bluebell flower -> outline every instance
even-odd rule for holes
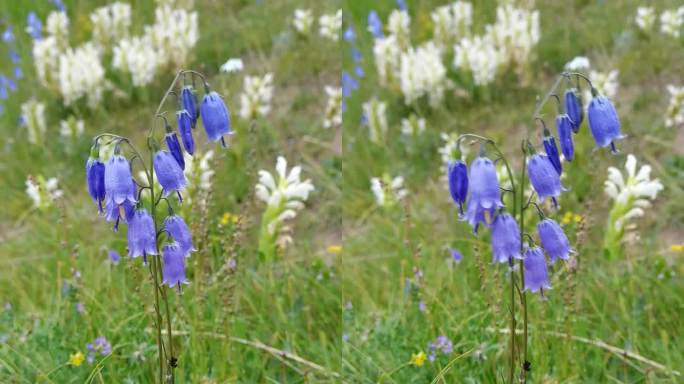
[[[209,141],[216,141],[221,140],[222,145],[225,147],[225,142],[223,136],[232,134],[229,111],[222,98],[219,94],[214,91],[212,91],[205,95],[200,106],[200,115],[202,119],[204,127],[208,137]]]
[[[164,195],[166,196],[173,191],[177,192],[181,200],[180,191],[184,189],[187,183],[184,173],[175,159],[168,151],[160,150],[154,155],[153,162],[153,166],[159,182],[163,189]]]
[[[384,37],[382,21],[380,19],[376,11],[375,10],[371,10],[368,15],[368,31],[372,34],[375,39]]]
[[[408,8],[405,0],[396,0],[397,5],[401,11],[407,11]]]
[[[560,176],[553,166],[547,155],[541,154],[535,154],[530,158],[527,166],[530,181],[534,189],[543,203],[546,197],[551,197],[555,206],[557,207],[557,199],[556,199],[565,188],[561,185]]]
[[[465,203],[468,191],[468,177],[466,164],[463,161],[457,160],[448,162],[448,181],[450,194],[455,203],[458,204],[460,214],[463,215],[463,204]]]
[[[557,259],[569,260],[569,253],[574,252],[570,246],[569,240],[562,229],[557,222],[548,218],[541,221],[537,224],[537,228],[541,244],[553,263]]]
[[[348,42],[354,42],[356,36],[354,31],[352,27],[350,26],[348,26],[343,35],[344,39]]]
[[[118,227],[121,220],[128,223],[132,218],[135,211],[135,204],[127,200],[120,204],[116,204],[109,197],[105,197],[105,205],[104,216],[106,221],[115,221],[114,228],[113,226],[114,231],[118,231]],[[135,191],[136,187],[133,183],[133,191]]]
[[[365,74],[362,66],[358,65],[356,65],[355,68],[355,73],[358,78],[364,77]]]
[[[186,109],[184,109],[176,112],[176,117],[178,125],[178,129],[185,149],[188,154],[193,155],[194,153],[194,139],[192,135],[192,118]]]
[[[180,284],[187,284],[188,282],[185,272],[185,267],[184,262],[185,256],[180,248],[177,244],[167,244],[162,248],[163,262],[162,274],[163,278],[163,284],[167,284],[170,288],[176,286],[180,289]]]
[[[105,192],[107,199],[111,200],[114,204],[119,205],[127,201],[133,203],[137,203],[135,183],[131,174],[131,168],[127,159],[120,155],[116,154],[110,158],[105,167]]]
[[[503,263],[507,262],[512,265],[512,259],[522,259],[521,250],[521,236],[518,224],[514,218],[508,213],[497,214],[491,227],[491,236],[493,263]]]
[[[120,261],[121,257],[119,253],[115,250],[109,250],[108,253],[109,258],[110,262],[114,265],[117,265]]]
[[[183,154],[179,143],[178,138],[175,132],[167,132],[165,136],[165,140],[168,148],[173,157],[183,171],[185,168],[185,163]]]
[[[164,227],[179,246],[182,252],[185,256],[189,256],[191,252],[196,250],[193,245],[191,233],[187,225],[181,217],[176,215],[171,215],[166,218],[164,222]]]
[[[449,251],[453,261],[457,263],[459,263],[461,262],[463,257],[461,253],[458,249],[452,248],[450,248]]]
[[[13,34],[11,26],[8,26],[6,30],[3,32],[2,37],[3,41],[6,43],[10,43],[14,41],[14,34]]]
[[[98,205],[100,213],[103,209],[102,203],[105,198],[105,165],[97,158],[92,156],[87,160],[86,167],[86,178],[88,191],[94,202]]]
[[[129,256],[134,257],[143,256],[145,263],[147,255],[157,255],[156,236],[153,218],[149,214],[146,209],[137,209],[129,221],[128,234],[128,240]]]
[[[192,123],[192,127],[194,128],[199,117],[200,116],[199,107],[194,89],[190,86],[186,86],[182,88],[180,98],[182,108],[186,110],[190,116]]]
[[[14,50],[10,50],[9,55],[11,60],[13,64],[15,64],[19,63],[20,59],[20,55]]]
[[[556,117],[556,124],[557,132],[559,139],[560,147],[566,161],[571,162],[574,157],[574,149],[572,133],[572,122],[567,114],[561,114]]]
[[[543,290],[551,288],[548,277],[547,267],[544,255],[540,247],[535,247],[527,250],[524,256],[524,290],[528,290],[534,293],[540,291],[543,297]]]
[[[470,169],[469,185],[468,186],[470,194],[467,204],[466,218],[476,234],[480,223],[490,224],[493,218],[495,209],[503,207],[501,200],[498,178],[495,167],[492,161],[485,157],[478,157],[472,163]]]
[[[63,12],[67,11],[66,10],[65,6],[62,0],[51,0],[51,1],[53,4],[59,11]]]
[[[625,138],[620,132],[620,122],[616,111],[609,99],[604,96],[600,95],[591,100],[587,112],[590,129],[597,146],[602,147],[610,146],[613,153],[618,152],[613,141]]]
[[[355,63],[358,63],[362,61],[362,55],[361,51],[354,47],[352,47],[350,51],[351,51],[351,55],[352,59]]]
[[[565,110],[571,120],[573,132],[577,133],[580,127],[583,120],[584,114],[583,105],[581,95],[575,88],[566,90],[564,97],[565,105]]]
[[[543,145],[546,153],[554,168],[558,172],[559,176],[562,172],[562,165],[560,159],[558,149],[554,137],[549,134],[548,130],[545,130],[545,134],[543,140]]]
[[[31,35],[33,39],[42,39],[42,24],[40,19],[34,12],[30,12],[27,17],[27,26],[26,31]]]
[[[358,89],[359,85],[358,81],[351,76],[350,74],[343,70],[342,75],[342,81],[343,97],[348,97],[350,96],[352,91]]]
[[[23,78],[23,72],[21,68],[19,67],[15,67],[14,70],[14,75],[16,79],[20,79]]]

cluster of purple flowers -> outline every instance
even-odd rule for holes
[[[541,219],[537,225],[537,232],[541,248],[530,244],[528,248],[522,246],[522,233],[515,218],[511,214],[507,213],[501,200],[501,191],[494,163],[483,152],[471,163],[469,171],[465,162],[455,161],[449,164],[448,171],[449,190],[452,198],[458,206],[462,218],[470,223],[475,234],[482,223],[490,229],[493,263],[508,263],[512,268],[514,259],[523,260],[524,272],[524,289],[535,292],[550,288],[544,251],[552,263],[558,259],[567,260],[573,251],[567,237],[558,223],[552,219],[545,217],[541,208],[537,207]],[[537,153],[532,145],[528,142],[529,158],[527,164],[527,173],[529,180],[540,202],[549,197],[557,208],[557,199],[565,189],[560,180],[562,169],[561,161],[554,138],[544,126],[543,146],[546,153]],[[598,147],[610,147],[615,152],[614,141],[622,138],[618,116],[611,102],[592,87],[593,99],[589,105],[587,114],[591,131]],[[565,161],[572,161],[574,154],[572,135],[578,132],[583,119],[582,101],[576,89],[570,89],[565,94],[565,111],[561,111],[555,120],[561,148]],[[466,203],[465,213],[463,207]]]
[[[350,46],[350,51],[352,59],[354,63],[354,75],[346,71],[343,71],[341,76],[343,100],[342,101],[342,110],[344,111],[346,107],[345,99],[351,96],[353,91],[359,88],[359,81],[365,74],[362,65],[363,58],[361,52],[356,43],[356,33],[351,25],[349,25],[343,34],[344,39]]]
[[[428,361],[433,362],[436,358],[438,353],[440,352],[444,355],[450,355],[453,351],[453,344],[451,340],[447,336],[441,335],[436,338],[435,340],[428,343],[428,349],[430,352],[428,356]]]
[[[151,185],[139,187],[132,175],[132,168],[128,158],[122,155],[120,147],[122,143],[131,144],[128,139],[115,135],[104,134],[96,138],[86,165],[86,176],[88,191],[101,213],[107,221],[115,221],[114,227],[116,231],[121,221],[128,224],[128,251],[130,258],[142,256],[145,263],[148,255],[159,255],[158,238],[164,231],[174,242],[162,246],[163,274],[163,282],[171,287],[186,283],[184,260],[195,250],[189,228],[182,218],[174,214],[169,202],[169,214],[163,222],[163,230],[156,232],[156,218],[151,215],[139,199],[143,189],[153,190]],[[221,96],[210,90],[205,82],[205,95],[200,105],[191,86],[183,87],[178,98],[181,109],[177,114],[178,127],[185,150],[191,155],[195,152],[192,131],[201,117],[209,141],[221,141],[225,147],[223,135],[232,134],[228,110]],[[150,149],[154,151],[152,170],[145,169],[149,183],[155,174],[162,188],[160,196],[152,195],[152,203],[155,207],[173,191],[177,194],[180,202],[182,202],[181,192],[187,183],[184,173],[184,156],[176,135],[167,122],[165,139],[168,149],[159,149],[153,138],[149,139]],[[104,137],[112,137],[115,146],[114,155],[104,164],[99,158],[99,140]],[[118,262],[118,258],[110,255],[113,262]],[[139,153],[134,149],[137,158]]]
[[[93,363],[98,355],[102,356],[106,356],[112,353],[112,347],[110,342],[103,336],[98,336],[92,343],[88,343],[86,347],[87,347],[88,353],[87,359],[88,363]]]
[[[13,26],[7,25],[5,29],[2,33],[2,40],[8,47],[8,52],[9,58],[13,66],[13,74],[8,76],[4,74],[0,73],[0,115],[4,112],[2,101],[8,99],[10,92],[13,92],[17,90],[17,81],[23,77],[23,72],[20,66],[20,57],[16,49],[15,42],[15,38],[12,27]]]

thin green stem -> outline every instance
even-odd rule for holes
[[[522,359],[523,367],[522,371],[523,382],[525,381],[528,364],[527,356],[528,342],[528,318],[526,294],[524,287],[524,260],[520,260],[520,279],[522,286],[521,302],[523,313],[523,340]],[[520,201],[519,218],[521,235],[520,236],[520,251],[522,256],[524,249],[523,241],[525,230],[525,226],[524,213],[527,206],[529,206],[529,199],[527,205],[523,205],[524,201],[524,194],[526,170],[527,151],[525,149],[524,140],[522,144],[523,155],[522,168],[520,182]]]

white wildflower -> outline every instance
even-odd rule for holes
[[[362,105],[364,120],[369,128],[369,137],[372,142],[379,143],[383,141],[388,128],[386,114],[386,103],[374,98]]]
[[[263,77],[255,76],[245,76],[243,83],[243,92],[240,96],[241,105],[239,115],[246,120],[252,120],[257,118],[266,116],[270,111],[271,107],[270,103],[273,95],[273,73],[266,73]]]
[[[400,75],[401,51],[398,44],[397,39],[393,34],[386,37],[374,39],[373,53],[374,57],[380,85],[385,86],[399,79]]]
[[[57,178],[53,177],[46,180],[43,176],[34,177],[29,175],[26,181],[26,192],[29,198],[32,200],[34,208],[38,208],[40,209],[49,207],[57,199],[63,196],[63,191],[59,187],[59,183]]]
[[[84,133],[84,121],[80,119],[76,119],[74,116],[70,116],[67,120],[62,120],[60,123],[60,136],[67,139],[72,139],[76,138],[80,136]]]
[[[301,181],[301,166],[295,166],[287,173],[287,162],[284,157],[279,156],[276,163],[276,174],[274,175],[265,170],[259,170],[259,180],[255,188],[256,197],[268,205],[263,215],[262,220],[259,247],[260,252],[272,257],[276,246],[284,247],[293,241],[290,235],[291,229],[286,222],[297,217],[297,212],[304,208],[304,204],[308,199],[309,195],[315,188],[309,179]]]
[[[409,118],[405,118],[401,120],[401,131],[403,135],[410,136],[417,136],[421,134],[425,131],[426,127],[426,120],[422,117],[420,118],[414,114],[410,114]]]
[[[46,131],[45,104],[34,99],[31,99],[21,105],[21,115],[23,123],[27,130],[29,142],[35,144],[39,144],[43,142],[43,138]]]
[[[387,27],[390,34],[394,36],[400,49],[403,50],[407,49],[410,45],[410,22],[411,22],[409,14],[405,11],[395,9],[390,14],[388,20]]]
[[[670,99],[668,107],[666,112],[665,123],[666,127],[670,127],[677,126],[684,124],[684,86],[680,86],[668,85],[667,89],[670,95]]]
[[[244,68],[243,62],[241,58],[229,58],[225,63],[221,65],[220,70],[221,72],[228,73],[234,73],[242,71]]]
[[[444,47],[450,46],[459,39],[469,36],[472,24],[472,3],[461,1],[456,1],[451,4],[438,7],[430,14],[433,22],[433,34],[434,40]]]
[[[465,140],[461,140],[460,145],[457,145],[459,134],[455,132],[449,133],[441,133],[441,137],[444,142],[443,146],[438,149],[442,161],[443,169],[442,174],[446,175],[449,163],[456,160],[465,160],[469,152],[469,146],[465,144]]]
[[[60,49],[65,49],[69,44],[69,20],[67,15],[65,12],[57,11],[53,11],[48,16],[46,22],[46,30],[48,35],[55,38],[55,42]]]
[[[199,40],[198,17],[197,12],[193,12],[180,8],[173,8],[167,5],[159,5],[155,11],[155,24],[145,27],[145,35],[148,35],[152,42],[154,48],[162,57],[161,61],[166,64],[172,64],[177,67],[181,66],[187,63],[191,51]]]
[[[342,26],[342,9],[333,14],[325,15],[320,16],[319,21],[319,32],[321,36],[329,39],[336,42],[339,38]]]
[[[401,54],[400,79],[400,87],[407,105],[413,104],[416,100],[427,94],[429,100],[429,104],[434,107],[438,105],[442,102],[446,85],[446,69],[442,62],[441,51],[438,46],[430,41],[415,49],[410,47],[406,52]]]
[[[566,63],[564,67],[566,71],[579,72],[584,72],[590,70],[590,62],[588,58],[584,56],[578,56],[573,58],[570,62]]]
[[[93,26],[93,38],[100,46],[107,47],[111,46],[114,42],[122,39],[128,36],[129,30],[132,22],[131,15],[131,8],[130,4],[119,2],[117,1],[106,6],[95,9],[89,16]]]
[[[371,186],[371,190],[374,195],[377,204],[382,207],[390,207],[395,205],[400,201],[407,196],[408,192],[404,185],[404,178],[401,176],[397,176],[393,178],[386,174],[381,177],[374,177],[370,179]]]
[[[57,44],[57,39],[52,36],[44,37],[46,38],[34,40],[32,51],[33,55],[35,69],[39,80],[42,85],[48,88],[55,86],[59,75],[59,63],[60,49]]]
[[[635,22],[638,27],[644,32],[648,32],[652,31],[655,22],[657,18],[655,8],[641,6],[637,8],[637,13],[635,18]]]
[[[342,91],[341,87],[325,86],[325,92],[328,97],[323,124],[324,128],[329,128],[334,126],[338,126],[342,124]]]
[[[660,31],[664,34],[677,38],[680,36],[681,27],[684,22],[684,6],[674,10],[667,10],[662,13],[660,17],[661,27]]]
[[[539,15],[539,11],[521,8],[517,8],[511,4],[504,4],[496,8],[496,12],[497,16],[495,25],[486,26],[486,33],[493,41],[501,55],[505,58],[505,61],[524,65],[530,61],[532,57],[532,51],[540,39]]]
[[[293,24],[294,27],[297,32],[303,35],[309,35],[311,31],[314,21],[313,17],[313,13],[311,9],[295,9],[294,13]]]
[[[499,51],[491,39],[478,36],[462,39],[454,48],[454,66],[472,74],[474,83],[481,86],[491,83],[495,78],[502,59]]]
[[[127,38],[120,41],[114,48],[113,52],[112,67],[122,72],[130,74],[133,85],[139,87],[145,86],[151,83],[154,79],[161,65],[161,58],[157,50],[152,47],[152,42],[150,36],[146,35],[142,37]]]
[[[105,70],[100,60],[100,54],[93,43],[88,43],[74,49],[70,48],[60,56],[59,65],[59,88],[65,105],[69,106],[80,98],[86,98],[88,106],[92,108],[96,107],[102,98],[105,87]]]

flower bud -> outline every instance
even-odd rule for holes
[[[467,165],[462,161],[458,160],[456,161],[450,161],[448,165],[448,174],[449,190],[452,198],[459,207],[460,214],[463,215],[463,205],[466,200],[468,189],[468,182]]]

